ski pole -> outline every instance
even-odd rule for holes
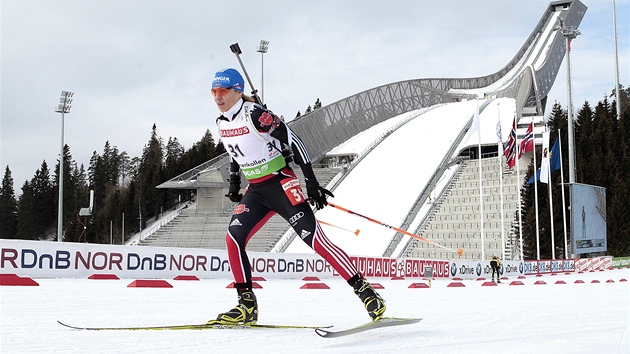
[[[240,54],[242,54],[242,52],[238,43],[236,43],[229,46],[231,50],[236,56],[248,82],[252,90],[252,96],[258,104],[263,105],[263,103],[259,96],[257,95],[257,91],[254,87],[252,82],[250,78],[240,57]]]
[[[358,235],[360,231],[361,230],[357,229],[354,231],[351,230],[346,228],[329,223],[319,220],[318,221],[319,223],[327,225],[333,227],[349,232],[354,233],[357,237]]]
[[[328,205],[345,212],[365,219],[372,222],[391,229],[404,234],[415,238],[433,245],[440,247],[449,251],[457,253],[460,257],[463,253],[463,249],[455,250],[441,245],[433,241],[427,239],[420,236],[392,226],[360,214],[350,210],[336,205],[328,201]]]

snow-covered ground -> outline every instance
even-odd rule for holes
[[[193,353],[230,352],[275,353],[398,353],[630,353],[630,283],[621,281],[630,279],[630,269],[541,277],[530,276],[521,280],[525,285],[509,285],[514,279],[510,279],[495,287],[483,286],[484,281],[472,280],[461,281],[466,287],[447,287],[453,280],[432,280],[432,288],[408,288],[412,283],[425,281],[415,279],[374,281],[384,286],[380,292],[387,301],[389,316],[424,317],[420,324],[380,329],[335,339],[320,338],[311,330],[278,330],[274,329],[179,331],[82,331],[67,329],[57,324],[56,319],[78,326],[116,326],[202,323],[236,304],[235,290],[225,288],[231,281],[227,279],[192,281],[169,280],[173,288],[128,288],[132,280],[36,279],[40,286],[32,287],[0,286],[1,323],[0,328],[0,353]],[[258,282],[263,288],[256,291],[260,309],[259,323],[317,325],[334,325],[337,329],[352,326],[370,320],[360,303],[344,280],[336,278],[323,281],[332,289],[299,289],[306,281],[276,279]],[[544,281],[546,285],[535,285],[536,281]]]

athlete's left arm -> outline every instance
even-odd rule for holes
[[[267,133],[284,144],[291,147],[295,161],[301,168],[305,178],[310,179],[315,177],[311,164],[311,160],[307,150],[301,138],[294,133],[282,119],[269,110],[268,110],[256,104],[251,113],[252,121],[257,129],[262,133]]]

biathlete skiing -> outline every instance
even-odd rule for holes
[[[255,102],[254,98],[244,94],[244,79],[236,69],[228,68],[217,72],[212,82],[212,95],[221,115],[217,120],[219,135],[230,157],[229,193],[225,196],[237,204],[227,229],[226,242],[229,263],[238,297],[238,304],[232,309],[219,315],[207,323],[252,324],[258,320],[258,307],[252,284],[251,266],[246,250],[247,243],[255,234],[273,215],[278,214],[287,221],[301,239],[332,266],[348,283],[363,303],[372,321],[382,319],[386,308],[385,302],[357,270],[346,253],[327,238],[315,217],[309,203],[319,210],[328,205],[327,197],[333,197],[332,193],[321,186],[315,176],[308,153],[301,139],[273,112]],[[293,160],[301,169],[306,181],[306,197],[298,179],[282,152],[282,146],[288,146],[293,154]],[[248,184],[241,194],[241,170]]]

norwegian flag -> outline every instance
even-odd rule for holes
[[[516,155],[517,157],[516,148],[516,117],[514,117],[512,128],[510,132],[507,144],[504,151],[504,154],[507,160],[507,164],[509,168],[513,168],[516,164]]]
[[[525,135],[523,139],[520,144],[520,146],[518,158],[520,159],[524,153],[532,151],[534,148],[534,146],[533,121],[528,127]]]

